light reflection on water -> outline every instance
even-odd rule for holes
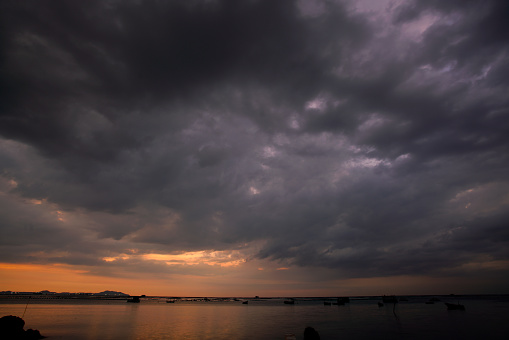
[[[506,298],[491,300],[483,299],[464,301],[467,311],[447,311],[443,303],[427,305],[421,300],[399,303],[394,310],[392,304],[379,308],[374,300],[355,300],[344,306],[324,306],[321,301],[300,301],[295,305],[284,305],[281,300],[250,301],[248,305],[243,305],[238,302],[180,302],[168,304],[163,301],[143,301],[139,305],[116,301],[31,301],[25,316],[26,328],[37,329],[50,339],[125,339],[284,339],[285,334],[294,333],[298,339],[302,339],[305,326],[312,326],[320,333],[321,339],[371,339],[375,337],[388,339],[477,339],[481,338],[505,339],[509,331],[509,302]],[[13,303],[0,300],[0,315],[22,315],[26,305],[20,301]]]

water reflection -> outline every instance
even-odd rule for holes
[[[344,306],[326,306],[321,302],[303,302],[293,305],[286,305],[280,301],[251,301],[246,305],[239,302],[179,302],[167,304],[164,300],[160,303],[143,301],[139,304],[130,304],[123,302],[86,302],[31,303],[25,315],[26,328],[38,329],[52,340],[57,339],[106,339],[240,339],[284,339],[286,334],[295,334],[296,339],[303,339],[304,328],[311,325],[319,334],[321,339],[347,338],[368,339],[375,337],[393,338],[446,339],[460,335],[466,339],[475,339],[489,332],[492,339],[496,339],[494,332],[508,332],[509,302],[469,301],[467,312],[448,311],[443,304],[428,305],[423,302],[401,303],[395,308],[399,319],[394,318],[393,307],[389,305],[379,308],[376,301],[354,301]],[[0,315],[12,314],[20,316],[26,304],[3,304],[0,300]]]

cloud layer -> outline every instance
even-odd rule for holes
[[[506,1],[204,1],[65,1],[3,2],[1,11],[0,54],[0,261],[18,263],[58,263],[89,266],[95,272],[113,276],[118,268],[134,271],[208,274],[233,269],[220,263],[273,263],[275,268],[321,268],[317,280],[406,275],[483,275],[509,281],[509,95],[509,7]],[[166,261],[187,253],[193,261]],[[297,280],[311,280],[303,273]]]

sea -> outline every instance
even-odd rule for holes
[[[485,295],[480,296],[437,296],[438,301],[427,303],[431,296],[410,296],[395,304],[389,302],[380,307],[381,297],[364,297],[350,298],[350,302],[343,305],[325,305],[323,301],[335,301],[335,298],[295,298],[295,304],[285,304],[283,298],[249,299],[246,305],[239,301],[223,299],[178,299],[173,303],[167,303],[164,297],[141,298],[141,303],[128,303],[124,300],[98,300],[76,299],[46,300],[0,299],[0,316],[9,315],[24,316],[25,330],[29,328],[36,329],[49,340],[80,340],[191,339],[304,339],[304,329],[309,326],[317,330],[321,340],[330,339],[509,339],[509,295]],[[465,305],[465,310],[448,310],[443,302],[458,303]]]

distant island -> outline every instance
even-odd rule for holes
[[[85,298],[91,298],[95,297],[100,298],[107,298],[109,297],[114,298],[129,297],[131,295],[120,292],[108,290],[97,293],[81,292],[52,292],[47,290],[43,290],[38,292],[32,292],[10,291],[1,291],[0,296],[6,297],[27,296],[37,296],[52,297]]]

